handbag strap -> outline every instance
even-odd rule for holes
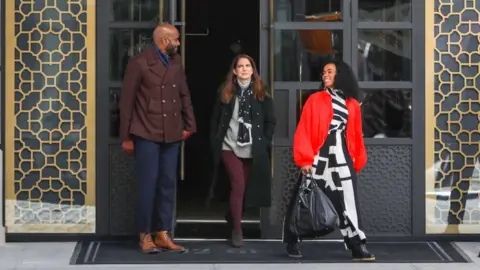
[[[310,189],[310,187],[317,186],[316,182],[315,182],[311,173],[309,173],[306,175],[305,175],[301,172],[300,171],[300,175],[302,183],[300,183],[300,186],[303,186],[305,188]]]

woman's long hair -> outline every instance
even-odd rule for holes
[[[251,81],[252,79],[252,86],[253,96],[258,100],[263,100],[267,94],[267,90],[266,86],[264,82],[260,77],[257,70],[256,65],[253,59],[249,56],[245,54],[238,54],[233,60],[230,69],[229,73],[227,75],[226,80],[223,86],[221,97],[222,102],[226,104],[230,102],[236,91],[236,76],[233,72],[237,65],[239,60],[243,58],[249,60],[253,71]]]
[[[335,60],[326,61],[321,70],[323,71],[325,66],[329,64],[334,64],[336,67],[336,74],[334,78],[334,88],[341,90],[344,94],[345,98],[352,98],[358,101],[359,97],[359,87],[357,79],[354,74],[353,71],[349,65],[342,61]],[[321,87],[321,88],[325,88],[324,87],[323,81]]]

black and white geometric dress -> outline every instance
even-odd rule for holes
[[[357,205],[355,195],[357,176],[353,166],[353,162],[349,154],[346,143],[346,126],[348,118],[348,112],[345,100],[341,91],[328,89],[326,91],[332,96],[333,116],[327,138],[325,142],[315,157],[312,167],[312,172],[311,176],[324,191],[334,205],[339,216],[339,222],[338,226],[345,240],[359,241],[364,242],[366,239],[364,232],[359,229],[359,219],[357,213]],[[285,243],[292,241],[296,241],[285,228],[283,237]]]
[[[366,238],[364,232],[359,229],[359,225],[357,211],[357,205],[355,195],[355,187],[357,180],[356,172],[353,166],[353,162],[349,154],[346,143],[346,126],[348,118],[348,111],[346,106],[346,102],[341,91],[328,89],[327,90],[332,97],[333,113],[333,117],[330,126],[329,133],[325,142],[314,159],[314,163],[312,167],[312,177],[323,189],[334,205],[339,215],[339,228],[342,234],[346,238],[354,238],[363,242]]]

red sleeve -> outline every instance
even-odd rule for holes
[[[312,114],[313,110],[313,97],[308,98],[302,110],[301,116],[294,135],[293,146],[293,150],[294,160],[297,166],[302,167],[308,165],[312,165],[314,161],[314,153],[312,145],[312,139],[313,121],[315,116],[316,115]]]
[[[355,145],[356,151],[355,149],[356,156],[354,162],[354,167],[357,172],[361,172],[359,171],[366,165],[367,161],[367,156],[366,149],[364,143],[362,123],[363,117],[362,119],[362,114],[359,102],[355,102],[355,109],[356,113],[355,122]]]

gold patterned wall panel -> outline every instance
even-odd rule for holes
[[[426,0],[426,102],[426,210],[426,233],[433,234],[480,233],[480,127],[480,0]]]
[[[10,0],[6,2],[6,45],[5,49],[6,61],[6,133],[5,138],[6,184],[6,225],[8,233],[30,233],[34,232],[67,233],[95,233],[95,54],[95,0]]]

